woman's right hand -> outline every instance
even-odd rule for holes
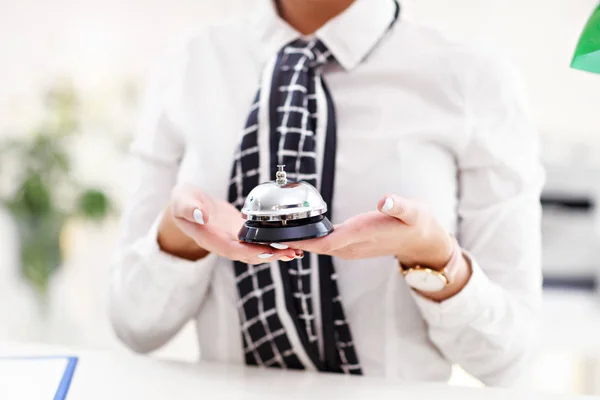
[[[267,246],[244,243],[239,241],[237,237],[239,231],[245,221],[238,210],[230,203],[212,198],[195,187],[187,184],[183,184],[175,187],[172,192],[171,200],[159,227],[158,242],[162,250],[179,257],[194,260],[202,258],[209,253],[214,253],[232,260],[244,262],[250,264],[259,264],[276,259],[290,261],[301,254],[292,249],[278,250]]]

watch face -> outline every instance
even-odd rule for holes
[[[408,285],[413,288],[421,291],[430,292],[434,292],[439,291],[445,288],[446,282],[443,276],[439,275],[427,270],[419,269],[414,269],[407,272],[405,276],[405,279]]]

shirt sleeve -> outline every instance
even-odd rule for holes
[[[121,232],[111,278],[109,297],[109,310],[111,322],[118,337],[135,352],[148,352],[157,349],[169,340],[193,317],[198,313],[209,284],[212,269],[216,262],[216,256],[212,254],[196,262],[181,259],[161,251],[157,243],[157,233],[162,213],[169,200],[171,190],[176,181],[180,162],[184,152],[185,143],[177,127],[172,109],[176,109],[186,62],[184,46],[176,46],[165,58],[166,62],[159,69],[149,88],[143,108],[141,122],[131,147],[129,172],[133,175],[129,181],[130,195],[123,214]]]
[[[497,56],[487,56],[471,61],[471,72],[465,82],[465,97],[470,138],[458,156],[459,174],[458,239],[471,263],[473,271],[470,280],[460,293],[442,303],[436,303],[412,293],[428,325],[430,337],[447,359],[463,368],[486,384],[506,386],[524,383],[529,370],[536,342],[541,296],[541,210],[540,197],[545,175],[540,163],[537,132],[529,112],[526,98],[519,76],[509,63]]]

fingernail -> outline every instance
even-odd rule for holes
[[[271,257],[274,255],[271,253],[262,253],[257,256],[262,259],[266,259]]]
[[[201,210],[199,209],[194,209],[193,213],[193,217],[196,222],[201,225],[203,225],[205,224],[203,214]]]
[[[300,250],[295,250],[296,255],[295,258],[298,259],[302,259],[304,256],[304,251]]]
[[[281,257],[280,256],[280,261],[288,262],[293,260],[294,258],[289,257],[285,256]]]
[[[394,205],[394,202],[392,198],[391,197],[387,197],[385,201],[383,206],[382,207],[382,211],[386,213],[390,212],[392,209]]]
[[[288,248],[288,246],[283,244],[277,243],[271,243],[270,246],[276,249],[280,250],[284,250]]]

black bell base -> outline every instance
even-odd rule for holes
[[[246,222],[240,231],[238,235],[239,240],[249,243],[265,244],[272,243],[304,240],[318,238],[326,236],[334,230],[333,224],[325,217],[322,216],[303,220],[291,221],[284,225],[279,222],[277,223]]]

